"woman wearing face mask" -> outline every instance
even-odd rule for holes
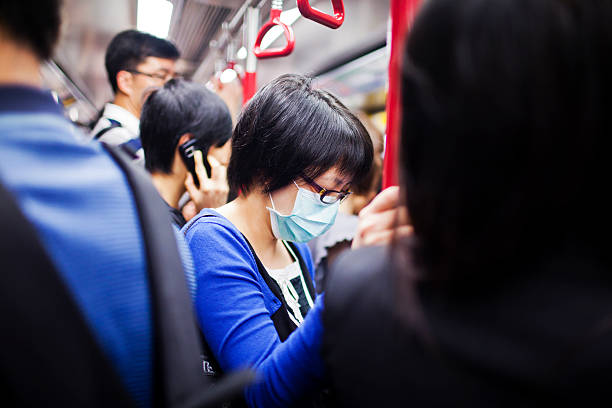
[[[322,387],[323,365],[320,353],[322,296],[315,300],[312,261],[305,242],[325,232],[334,222],[341,200],[350,194],[350,184],[367,174],[373,155],[372,143],[363,125],[332,94],[312,88],[309,78],[285,74],[264,87],[246,107],[234,131],[228,177],[230,187],[242,193],[237,199],[216,210],[203,210],[183,229],[192,251],[197,272],[196,310],[202,331],[222,371],[226,372],[250,366],[258,372],[260,381],[245,390],[245,398],[249,406],[282,407],[306,401]]]

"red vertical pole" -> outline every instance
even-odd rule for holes
[[[257,89],[257,85],[256,72],[252,72],[246,71],[242,80],[243,90],[243,106],[255,95]]]
[[[390,52],[389,75],[389,83],[387,99],[387,122],[385,154],[383,172],[383,188],[398,184],[397,171],[398,152],[401,123],[401,91],[401,67],[404,51],[405,37],[422,0],[391,0],[390,14],[390,37],[389,42]]]

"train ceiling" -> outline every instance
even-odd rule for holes
[[[114,35],[123,29],[136,28],[137,0],[64,0],[65,5],[63,34],[54,61],[74,82],[88,99],[98,108],[112,97],[104,69],[104,54],[106,47]],[[317,74],[326,72],[354,55],[363,54],[374,46],[384,45],[389,9],[388,1],[374,0],[345,0],[346,22],[337,30],[332,30],[300,17],[293,25],[296,38],[296,48],[291,56],[279,59],[260,61],[258,67],[258,76],[260,85],[282,73],[291,72]],[[213,74],[215,67],[225,56],[224,51],[216,48],[222,35],[222,24],[232,19],[245,0],[172,0],[174,9],[168,38],[177,44],[182,53],[178,69],[188,76],[198,73],[195,80],[204,81]],[[270,1],[253,1],[253,4],[261,4],[261,19],[266,21],[270,8]],[[317,0],[310,3],[323,10],[331,10],[331,0]],[[232,35],[238,47],[242,44],[242,31],[239,25]],[[295,0],[284,1],[286,10],[297,6]]]

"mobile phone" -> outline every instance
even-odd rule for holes
[[[211,177],[211,167],[208,161],[206,156],[204,155],[207,149],[202,149],[199,145],[197,139],[192,139],[179,146],[179,151],[180,155],[188,170],[192,174],[195,184],[199,189],[200,185],[199,180],[197,174],[195,170],[195,165],[194,154],[196,150],[201,150],[203,153],[203,163],[208,177]]]

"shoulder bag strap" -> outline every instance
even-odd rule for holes
[[[288,307],[285,300],[279,285],[268,273],[264,265],[258,257],[248,239],[243,234],[243,237],[247,243],[255,260],[260,274],[269,288],[281,303],[280,307],[271,317],[281,342],[284,342],[288,337],[297,327],[289,316]]]
[[[316,291],[313,283],[311,274],[302,255],[302,254],[295,243],[288,241],[286,241],[293,251],[298,260],[306,285],[312,299],[314,300],[316,296]]]
[[[197,327],[181,261],[166,205],[152,185],[149,175],[142,169],[134,164],[119,148],[103,144],[125,173],[132,188],[136,204],[139,211],[147,255],[147,260],[152,296],[155,334],[154,385],[159,391],[156,400],[161,406],[176,408],[201,408],[217,406],[241,394],[244,388],[255,380],[255,373],[250,370],[243,370],[224,377],[222,381],[217,381],[211,389],[211,380],[205,376],[201,364],[200,356],[202,352]]]
[[[145,244],[148,271],[152,297],[152,307],[154,326],[154,397],[162,406],[173,407],[183,406],[195,395],[202,391],[207,382],[200,366],[200,350],[192,304],[188,291],[181,260],[165,204],[153,186],[148,175],[142,169],[138,168],[116,147],[103,145],[123,170],[132,189],[138,211]]]

